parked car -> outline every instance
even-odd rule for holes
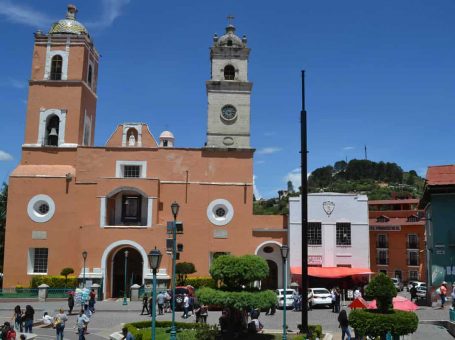
[[[287,289],[286,292],[286,304],[284,304],[284,289],[276,289],[277,301],[277,308],[283,308],[284,305],[286,305],[286,308],[291,307],[293,306],[294,300],[294,294],[298,294],[297,293],[294,289]]]
[[[194,287],[193,287],[189,285],[187,286],[177,286],[175,289],[175,306],[176,310],[183,310],[184,295],[186,294],[189,296],[194,296]]]
[[[392,280],[394,285],[398,292],[399,291],[403,291],[404,286],[400,279],[398,278],[393,278],[390,280]]]
[[[407,289],[408,293],[412,287],[413,283],[416,287],[416,288],[422,286],[422,285],[426,286],[426,283],[421,281],[409,281],[407,287]]]
[[[427,288],[426,283],[425,285],[421,285],[417,287],[416,286],[417,292],[417,294],[416,292],[418,298],[426,298],[427,292]]]
[[[330,307],[332,303],[332,299],[330,291],[325,288],[309,288],[309,290],[311,290],[313,296],[312,297],[309,302],[311,306],[312,307],[318,305],[324,305]]]

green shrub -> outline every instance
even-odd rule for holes
[[[201,288],[195,292],[199,302],[211,305],[215,305],[243,310],[250,308],[266,309],[276,304],[276,295],[272,290],[250,292],[252,291],[243,291],[235,292],[219,290],[206,287],[207,288]]]
[[[366,336],[364,335],[380,336],[386,334],[389,330],[394,335],[405,335],[416,332],[418,325],[418,318],[415,313],[395,310],[387,314],[379,313],[375,310],[364,310],[359,309],[351,311],[349,318],[349,322],[352,328],[354,328],[356,335]]]
[[[312,335],[311,338],[311,340],[313,340],[318,339],[316,338],[322,339],[322,326],[320,325],[308,325],[308,328]],[[307,335],[304,333],[301,335],[299,335],[293,338],[295,340],[305,340],[307,339]],[[301,324],[298,324],[297,326],[300,331],[301,329]]]
[[[392,310],[392,305],[393,297],[397,296],[397,291],[391,279],[383,273],[380,273],[372,279],[368,285],[365,291],[365,295],[368,300],[376,299],[377,307],[378,311],[382,313],[386,313]]]
[[[46,284],[51,288],[65,288],[65,286],[66,280],[64,276],[55,276],[46,275],[42,276],[33,276],[30,282],[30,288],[36,288],[42,284]],[[67,282],[66,287],[69,288],[76,288],[78,285],[78,281],[77,277],[72,276],[67,278]]]
[[[214,280],[210,277],[187,277],[184,282],[184,285],[190,285],[194,287],[196,289],[204,287],[216,288],[217,286],[216,281]]]

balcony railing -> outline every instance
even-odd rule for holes
[[[377,241],[376,243],[376,247],[379,248],[389,248],[388,242],[381,241]]]

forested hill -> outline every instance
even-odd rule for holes
[[[421,196],[424,183],[424,179],[418,176],[416,171],[412,170],[405,172],[400,166],[395,163],[383,162],[376,162],[368,160],[360,160],[354,159],[348,162],[342,160],[335,162],[333,166],[331,165],[315,169],[308,178],[308,188],[309,192],[357,192],[367,194],[370,200],[411,197],[417,198]]]

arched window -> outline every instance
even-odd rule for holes
[[[63,59],[60,55],[56,55],[52,58],[51,63],[51,70],[50,79],[53,80],[61,80],[62,76],[62,73]]]
[[[226,65],[224,69],[224,76],[225,80],[234,80],[235,78],[235,68],[231,65]]]
[[[93,66],[89,65],[88,72],[88,84],[90,88],[92,85],[92,67]]]
[[[48,121],[46,127],[46,132],[45,145],[52,146],[58,146],[59,132],[59,121],[60,123],[58,116],[54,115],[52,115],[52,116],[48,118]]]

